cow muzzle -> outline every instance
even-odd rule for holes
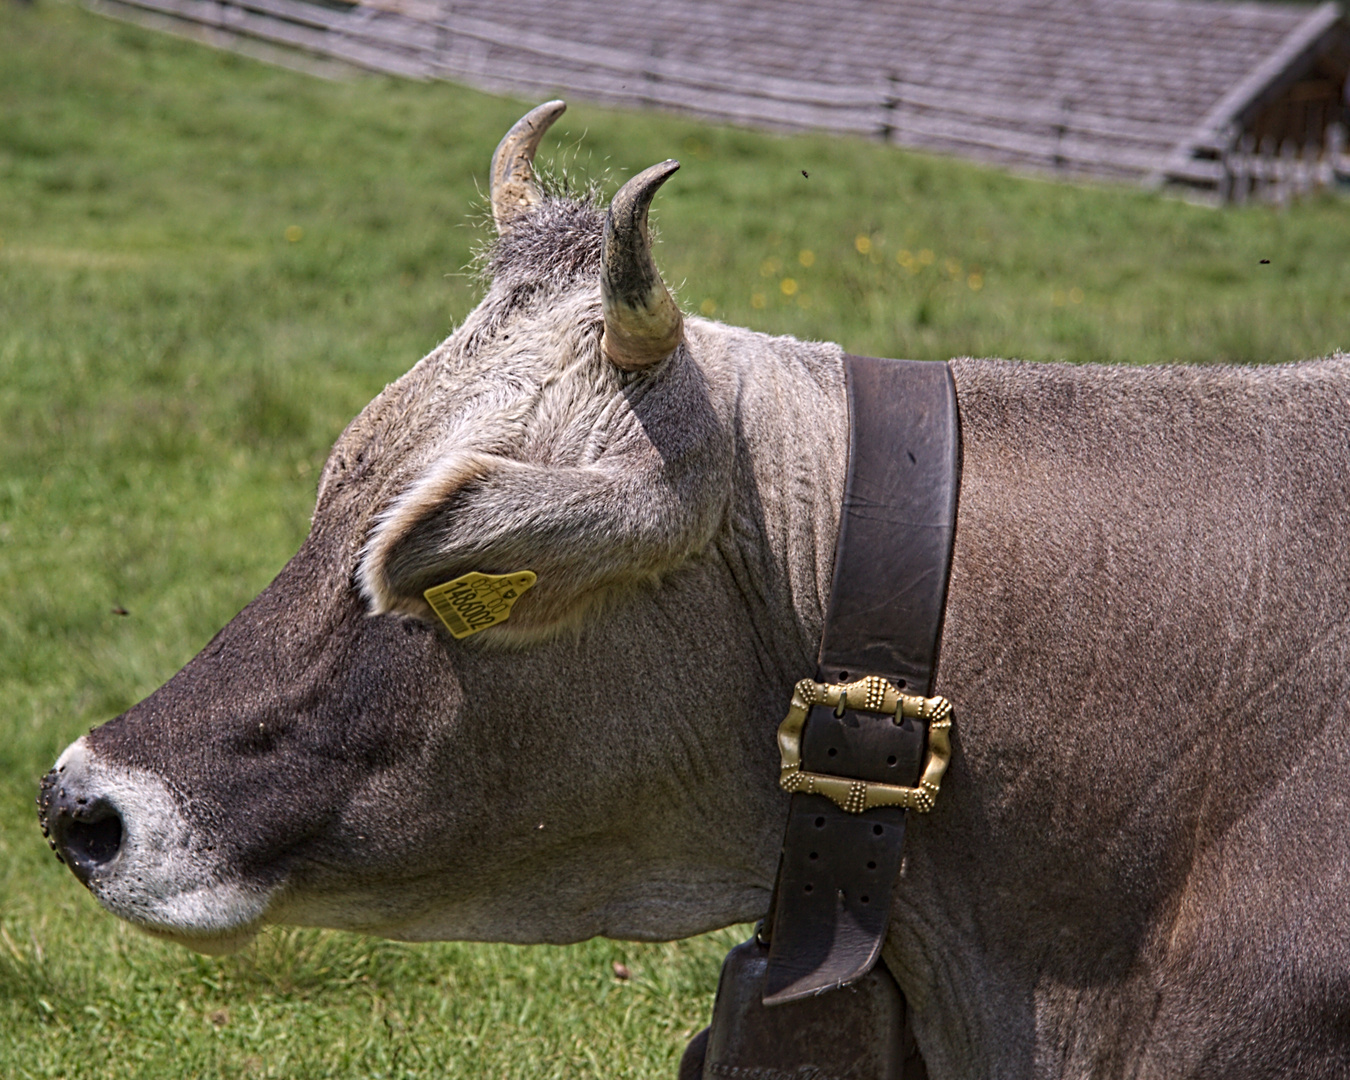
[[[207,953],[231,952],[252,938],[267,910],[271,889],[246,887],[231,873],[211,839],[192,828],[165,782],[155,774],[102,761],[82,738],[71,745],[42,780],[37,802],[42,829],[52,849],[107,910],[145,930]]]
[[[39,815],[43,833],[58,859],[68,865],[77,878],[88,887],[95,875],[111,866],[121,853],[125,831],[120,813],[107,799],[89,791],[85,771],[72,772],[69,765],[59,765],[48,772],[42,780],[38,800]]]

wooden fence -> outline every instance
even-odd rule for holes
[[[1282,203],[1320,189],[1339,186],[1350,190],[1350,155],[1346,155],[1346,135],[1344,127],[1334,123],[1328,130],[1321,147],[1307,146],[1300,148],[1290,141],[1277,148],[1272,140],[1266,138],[1259,146],[1250,134],[1238,138],[1223,156],[1223,185],[1219,194],[1225,200],[1236,202],[1260,199]]]
[[[97,11],[165,28],[200,27],[214,44],[257,42],[298,50],[380,72],[418,79],[442,78],[527,98],[544,98],[562,92],[605,104],[659,108],[719,121],[784,131],[822,130],[874,137],[902,146],[939,151],[1040,171],[1180,183],[1206,198],[1282,200],[1326,185],[1350,184],[1350,161],[1341,136],[1313,161],[1298,149],[1247,146],[1236,138],[1196,145],[1192,127],[1164,120],[1144,122],[1103,115],[1069,98],[1037,106],[979,93],[934,89],[893,76],[848,85],[779,77],[664,58],[653,51],[623,50],[536,34],[455,13],[451,3],[434,0],[380,0],[354,5],[286,0],[88,0]],[[1193,156],[1177,159],[1178,146],[1194,146]]]

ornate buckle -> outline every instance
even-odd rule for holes
[[[781,759],[780,787],[789,792],[817,793],[826,796],[846,812],[858,814],[878,806],[899,806],[925,813],[933,808],[942,777],[950,760],[951,703],[943,697],[926,698],[902,693],[882,676],[871,676],[846,684],[821,684],[805,678],[796,684],[788,714],[779,727],[777,735]],[[897,724],[903,716],[928,722],[927,754],[918,787],[905,787],[801,770],[801,735],[810,709],[818,704],[891,715]]]

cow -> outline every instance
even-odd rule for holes
[[[238,948],[267,923],[332,927],[412,941],[454,939],[566,943],[592,936],[672,940],[764,915],[786,816],[774,736],[795,682],[813,671],[831,578],[849,444],[841,347],[754,332],[683,314],[655,268],[647,209],[678,163],[661,163],[626,182],[609,205],[542,190],[531,163],[560,101],[526,115],[497,148],[489,187],[497,235],[486,257],[486,296],[444,342],[373,400],[339,437],[322,471],[310,535],[274,581],[158,692],[70,745],[41,784],[41,822],[58,854],[107,910],[153,934],[210,954]],[[932,1077],[1330,1077],[1350,1074],[1350,829],[1350,357],[1270,367],[1107,367],[953,359],[962,437],[962,483],[936,690],[954,702],[953,760],[935,810],[913,820],[883,959],[907,996],[915,1035]],[[472,574],[518,576],[507,618],[462,638],[437,616],[425,592]]]

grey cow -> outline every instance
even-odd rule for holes
[[[493,159],[492,204],[498,228],[485,299],[447,340],[375,399],[343,433],[324,466],[310,537],[273,583],[161,690],[68,748],[42,786],[42,819],[62,857],[107,909],[149,931],[206,952],[237,948],[267,922],[339,927],[397,938],[570,942],[596,935],[667,940],[763,915],[786,814],[773,735],[795,681],[813,671],[832,568],[848,445],[840,349],[682,317],[650,259],[646,210],[673,161],[634,177],[608,208],[541,193],[530,173],[536,145],[563,105],[551,102],[520,121]],[[959,514],[937,690],[955,703],[954,759],[935,812],[911,821],[905,869],[884,956],[907,996],[918,1041],[932,1077],[1325,1077],[1350,1075],[1350,357],[1268,368],[1110,368],[953,360],[965,452]],[[458,641],[442,628],[423,591],[471,572],[537,575],[505,621]]]

